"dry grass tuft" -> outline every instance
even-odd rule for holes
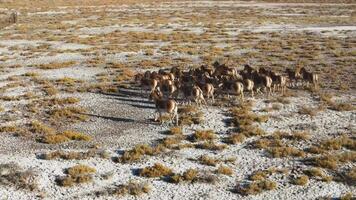
[[[33,171],[29,170],[22,170],[17,164],[13,163],[9,163],[5,164],[0,164],[0,185],[3,186],[9,186],[14,187],[17,189],[23,189],[32,191],[38,189],[37,181],[36,179],[36,175]]]
[[[191,105],[189,105],[185,106],[179,107],[178,114],[179,112],[179,121],[180,125],[187,125],[189,126],[193,124],[199,124],[203,122],[204,121],[204,117],[202,112],[198,111],[200,110],[195,106]]]
[[[351,105],[353,104],[347,103],[335,103],[331,105],[330,109],[338,111],[351,111],[355,110],[355,106]]]
[[[221,174],[227,175],[229,176],[233,175],[233,171],[230,167],[226,166],[220,165],[218,169],[217,168],[216,173]]]
[[[87,118],[88,117],[82,114],[83,113],[85,112],[85,109],[78,107],[67,107],[65,108],[59,108],[51,110],[50,113],[49,112],[51,118],[54,123],[59,122],[64,120],[65,121],[75,122],[80,121],[85,121]]]
[[[145,177],[150,177],[150,178],[154,177],[158,177],[170,175],[173,173],[171,169],[159,163],[155,163],[153,166],[147,167],[144,168],[140,170],[139,175]]]
[[[191,136],[191,140],[193,141],[197,141],[208,140],[210,141],[216,138],[216,135],[214,131],[212,130],[198,130]]]
[[[303,186],[307,184],[308,184],[309,180],[309,177],[305,175],[301,175],[303,176],[300,176],[292,180],[292,183],[296,185],[300,185]]]
[[[82,133],[71,131],[64,131],[63,133],[46,135],[39,138],[39,141],[43,143],[52,144],[57,144],[65,142],[72,140],[81,141],[90,141],[92,138],[89,136]]]
[[[220,160],[207,156],[209,155],[204,155],[200,156],[198,160],[199,160],[200,163],[205,165],[212,166],[216,166],[219,161]]]
[[[52,128],[45,125],[38,121],[32,121],[30,124],[30,130],[32,133],[36,133],[42,135],[48,135],[56,133],[54,132],[56,131]]]
[[[263,180],[263,181],[252,182],[247,184],[240,184],[236,186],[235,191],[243,195],[255,195],[260,193],[264,191],[265,190],[272,190],[276,188],[277,186],[277,184],[275,182],[267,180]]]
[[[172,183],[176,183],[187,182],[194,182],[198,180],[198,170],[194,169],[189,169],[182,174],[173,174],[168,177],[167,181]]]
[[[93,180],[92,174],[96,172],[97,171],[93,168],[85,165],[80,164],[66,169],[67,176],[57,178],[56,181],[58,185],[66,187],[76,185],[74,184],[78,184],[92,182]]]
[[[145,193],[149,193],[151,191],[151,187],[149,184],[145,183],[139,183],[131,182],[125,185],[120,185],[115,188],[113,193],[117,195],[122,196],[128,194],[130,195],[139,196]]]
[[[226,146],[228,145],[222,144],[217,144],[212,141],[207,141],[205,142],[196,144],[195,147],[201,149],[206,149],[216,151],[220,151],[228,147]]]
[[[124,163],[128,163],[132,162],[137,161],[143,157],[145,155],[156,155],[160,153],[164,150],[164,146],[160,145],[158,145],[154,147],[152,147],[146,144],[141,144],[143,145],[138,145],[136,146],[132,149],[128,151],[125,151],[123,155],[119,158],[118,157],[118,161]]]
[[[178,126],[175,126],[171,128],[170,127],[169,134],[174,135],[182,135],[183,133],[182,128]]]
[[[107,151],[91,150],[89,150],[85,152],[67,152],[59,150],[53,152],[41,154],[40,157],[41,159],[50,160],[58,159],[69,160],[80,160],[87,159],[95,157],[105,158],[109,158],[109,155]]]
[[[268,153],[270,153],[272,157],[276,158],[292,156],[293,157],[305,157],[305,152],[294,147],[288,147],[284,146],[282,147],[274,147],[267,149]]]
[[[228,143],[229,144],[236,144],[244,142],[246,138],[245,135],[237,133],[236,134],[232,134],[230,135],[226,138],[225,138],[224,142]]]

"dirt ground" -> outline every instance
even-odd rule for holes
[[[0,199],[244,199],[323,199],[355,196],[356,170],[355,134],[356,114],[355,110],[356,62],[356,4],[274,3],[235,1],[186,1],[152,2],[98,6],[68,6],[29,8],[14,8],[19,14],[17,23],[0,30],[0,139]],[[211,64],[217,60],[241,70],[244,64],[248,63],[255,67],[266,67],[284,73],[285,69],[301,65],[320,75],[320,87],[317,91],[306,87],[288,88],[287,94],[274,93],[270,98],[260,94],[253,99],[247,92],[245,102],[233,99],[219,98],[215,104],[209,101],[209,106],[191,106],[188,113],[198,115],[199,121],[181,125],[183,136],[170,135],[169,131],[174,126],[170,122],[158,123],[153,121],[155,109],[153,102],[149,100],[147,91],[142,91],[134,81],[134,75],[148,70],[169,69],[176,66],[185,69],[198,67],[202,64]],[[142,176],[141,169],[159,163],[173,170],[176,175],[195,168],[199,176],[193,181],[182,180],[178,183],[171,183],[172,174],[150,178]],[[96,172],[84,173],[85,178],[70,186],[61,186],[60,178],[72,176],[67,169],[79,164],[94,168]],[[123,154],[142,144],[158,151],[144,155],[131,162],[122,161]],[[236,142],[228,142],[232,135],[242,134],[241,124],[252,116],[254,129]],[[72,159],[48,155],[56,151],[64,153],[91,152],[90,156]],[[212,130],[214,137],[210,139],[190,139],[199,130]],[[208,164],[200,159],[205,156],[216,163]],[[306,176],[308,180],[304,183],[297,182],[298,178]],[[63,136],[66,131],[74,131],[75,136]],[[320,171],[321,175],[310,174],[311,169]],[[259,171],[265,175],[258,178],[252,176]],[[220,172],[227,167],[232,173]],[[136,188],[124,187],[136,183]]]

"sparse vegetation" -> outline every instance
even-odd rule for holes
[[[23,189],[32,191],[38,189],[38,185],[36,176],[37,176],[34,171],[30,170],[24,170],[20,168],[21,167],[14,163],[7,163],[5,164],[0,164],[0,185],[4,187],[7,186],[15,187],[17,189]]]
[[[304,186],[304,185],[308,184],[309,180],[308,176],[303,175],[301,176],[300,176],[296,178],[292,181],[293,184],[298,185]]]
[[[247,184],[240,184],[236,186],[235,191],[243,195],[255,195],[260,193],[264,191],[265,190],[272,190],[276,188],[277,186],[277,184],[275,182],[267,180],[263,180],[263,181],[252,182]]]
[[[58,185],[66,187],[72,186],[75,184],[79,184],[91,182],[93,181],[93,176],[91,175],[97,171],[94,168],[84,165],[79,164],[79,165],[74,166],[69,168],[65,171],[67,175],[62,177],[57,177],[56,181],[58,184]]]
[[[171,174],[174,172],[171,169],[159,163],[155,163],[153,166],[142,168],[139,173],[139,175],[144,177],[148,177],[152,178],[153,177],[157,177],[166,176]]]

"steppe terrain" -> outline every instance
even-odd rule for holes
[[[18,11],[18,22],[0,29],[0,199],[250,199],[350,199],[356,195],[356,148],[355,144],[356,114],[356,3],[344,0],[346,4],[329,1],[321,4],[317,1],[284,3],[280,1],[132,1],[104,4],[97,3],[69,4],[44,4],[23,6],[12,1],[0,1],[0,12]],[[134,78],[135,74],[148,70],[169,69],[173,67],[190,69],[219,60],[241,70],[246,62],[255,67],[266,67],[282,72],[299,64],[320,75],[320,89],[301,87],[288,89],[287,94],[276,93],[269,97],[261,94],[252,99],[247,92],[245,102],[220,96],[214,104],[209,101],[209,106],[179,105],[181,126],[176,127],[168,121],[160,124],[153,120],[155,108],[146,91],[142,93]]]

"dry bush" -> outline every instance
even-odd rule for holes
[[[168,177],[167,181],[172,183],[176,183],[187,182],[194,182],[198,180],[198,170],[194,169],[188,169],[182,174],[173,174]]]
[[[128,194],[132,195],[137,196],[141,195],[145,193],[149,193],[151,189],[150,185],[149,185],[145,183],[139,183],[131,182],[125,185],[120,185],[115,188],[113,193],[117,195],[122,196]]]
[[[254,173],[250,175],[249,179],[253,181],[260,181],[264,180],[270,175],[271,175],[270,171],[266,170],[258,170],[260,171],[255,171]]]
[[[338,111],[351,111],[355,110],[355,108],[352,104],[348,103],[335,103],[331,105],[330,109]]]
[[[57,144],[69,141],[69,140],[86,141],[90,141],[91,139],[91,137],[82,133],[80,133],[72,131],[64,131],[63,133],[55,134],[51,134],[40,137],[39,140],[40,142],[50,144]]]
[[[3,186],[7,186],[14,187],[17,189],[23,189],[32,191],[38,189],[37,181],[36,179],[36,175],[33,171],[29,170],[22,170],[17,164],[13,163],[9,163],[5,164],[0,164],[0,185]]]
[[[31,121],[29,127],[30,125],[30,130],[32,133],[36,133],[42,135],[48,135],[56,133],[54,129],[50,127],[45,125],[38,121]]]
[[[64,187],[73,186],[74,184],[78,184],[92,182],[93,180],[92,174],[96,172],[97,171],[93,168],[85,165],[80,164],[69,168],[65,171],[67,175],[63,177],[58,177],[56,180],[57,184]]]
[[[43,64],[35,65],[36,68],[47,70],[51,69],[55,69],[66,68],[74,65],[77,63],[74,61],[70,61],[61,63],[52,62],[54,63]]]
[[[352,200],[356,198],[352,196],[354,195],[350,192],[351,193],[348,193],[340,197],[340,200]]]
[[[260,139],[255,141],[251,143],[251,145],[253,148],[262,149],[267,149],[273,147],[283,147],[284,145],[281,140],[277,139],[272,139],[262,138]]]
[[[219,160],[208,156],[209,155],[203,155],[199,157],[198,161],[202,164],[210,166],[216,166],[218,164]]]
[[[68,139],[66,136],[59,134],[53,134],[51,135],[47,135],[40,138],[39,141],[43,143],[50,144],[56,144],[63,143],[69,141],[69,137]]]
[[[329,169],[336,170],[341,163],[354,162],[356,161],[356,153],[352,151],[350,152],[345,152],[337,154],[328,155],[316,157],[305,159],[305,162],[308,164],[314,165],[315,166]]]
[[[292,183],[296,185],[300,185],[302,186],[306,185],[309,181],[309,177],[305,175],[301,175],[303,176],[300,176],[292,180]]]
[[[317,115],[317,109],[312,107],[303,106],[299,109],[298,113],[300,114],[312,116],[312,117]]]
[[[214,131],[212,130],[198,130],[191,136],[191,140],[194,141],[196,141],[209,140],[209,141],[215,139],[216,137],[216,135]]]
[[[216,151],[220,151],[228,147],[226,146],[228,145],[222,144],[217,144],[212,141],[207,141],[205,142],[196,144],[195,147],[201,149],[206,149]]]
[[[169,134],[174,135],[182,135],[183,133],[182,128],[178,126],[173,126],[175,127],[171,127],[169,131]]]
[[[89,141],[93,139],[89,136],[82,133],[71,131],[65,131],[62,133],[60,133],[71,140],[84,141]]]
[[[72,176],[76,176],[84,174],[91,174],[96,172],[97,171],[93,168],[85,165],[80,164],[75,166],[74,166],[67,169],[66,171],[68,175]]]
[[[353,185],[356,181],[356,167],[353,167],[349,170],[344,171],[346,172],[341,173],[337,173],[337,176],[335,177],[335,181],[342,182],[346,184]]]
[[[51,110],[49,114],[53,122],[57,122],[57,123],[63,120],[74,122],[81,121],[85,121],[87,118],[88,117],[82,114],[83,113],[85,112],[85,109],[78,107],[67,107],[65,108],[59,108]]]
[[[295,157],[305,157],[305,155],[304,151],[298,149],[294,147],[289,147],[284,146],[280,147],[275,147],[269,148],[267,149],[268,153],[270,153],[272,157],[276,158],[292,156]]]
[[[310,139],[310,134],[307,132],[303,132],[297,131],[290,133],[279,131],[275,131],[272,136],[275,139],[283,139],[294,140],[298,140],[298,141],[302,140],[306,141],[306,140]]]
[[[228,137],[224,139],[224,143],[225,142],[229,144],[236,144],[244,142],[245,138],[246,139],[245,135],[237,133],[236,134],[232,134],[228,136]]]
[[[149,184],[145,183],[140,183],[131,181],[127,184],[124,184],[116,185],[112,187],[105,188],[104,190],[97,191],[95,192],[95,196],[99,197],[101,196],[116,195],[120,196],[129,195],[139,196],[145,193],[149,193],[151,191],[151,187]]]
[[[277,184],[275,182],[267,180],[263,180],[263,181],[252,182],[247,184],[238,184],[235,189],[235,191],[243,195],[255,195],[260,193],[264,191],[265,190],[272,190],[276,188],[277,186]]]
[[[153,166],[142,168],[139,173],[140,176],[146,177],[150,177],[150,178],[154,177],[158,177],[170,175],[174,172],[169,168],[159,163],[155,163]]]
[[[156,155],[160,153],[164,150],[164,147],[160,145],[159,145],[152,147],[146,144],[141,144],[143,145],[138,145],[136,146],[132,149],[128,151],[125,151],[123,155],[117,159],[119,160],[117,161],[124,163],[128,163],[132,162],[137,161],[143,157],[145,155]]]
[[[71,151],[73,152],[67,152],[59,150],[53,152],[41,154],[40,157],[41,159],[50,160],[58,159],[69,160],[80,160],[87,159],[95,157],[105,158],[109,158],[109,155],[107,151],[91,150],[89,150],[85,152],[77,152]]]
[[[186,125],[199,124],[203,122],[204,121],[204,117],[202,112],[200,112],[198,108],[196,106],[190,105],[185,106],[179,107],[178,111],[179,115],[179,121],[180,125]]]
[[[233,174],[233,171],[230,167],[226,166],[220,165],[218,169],[217,168],[216,173],[221,174],[227,175],[230,176]]]

